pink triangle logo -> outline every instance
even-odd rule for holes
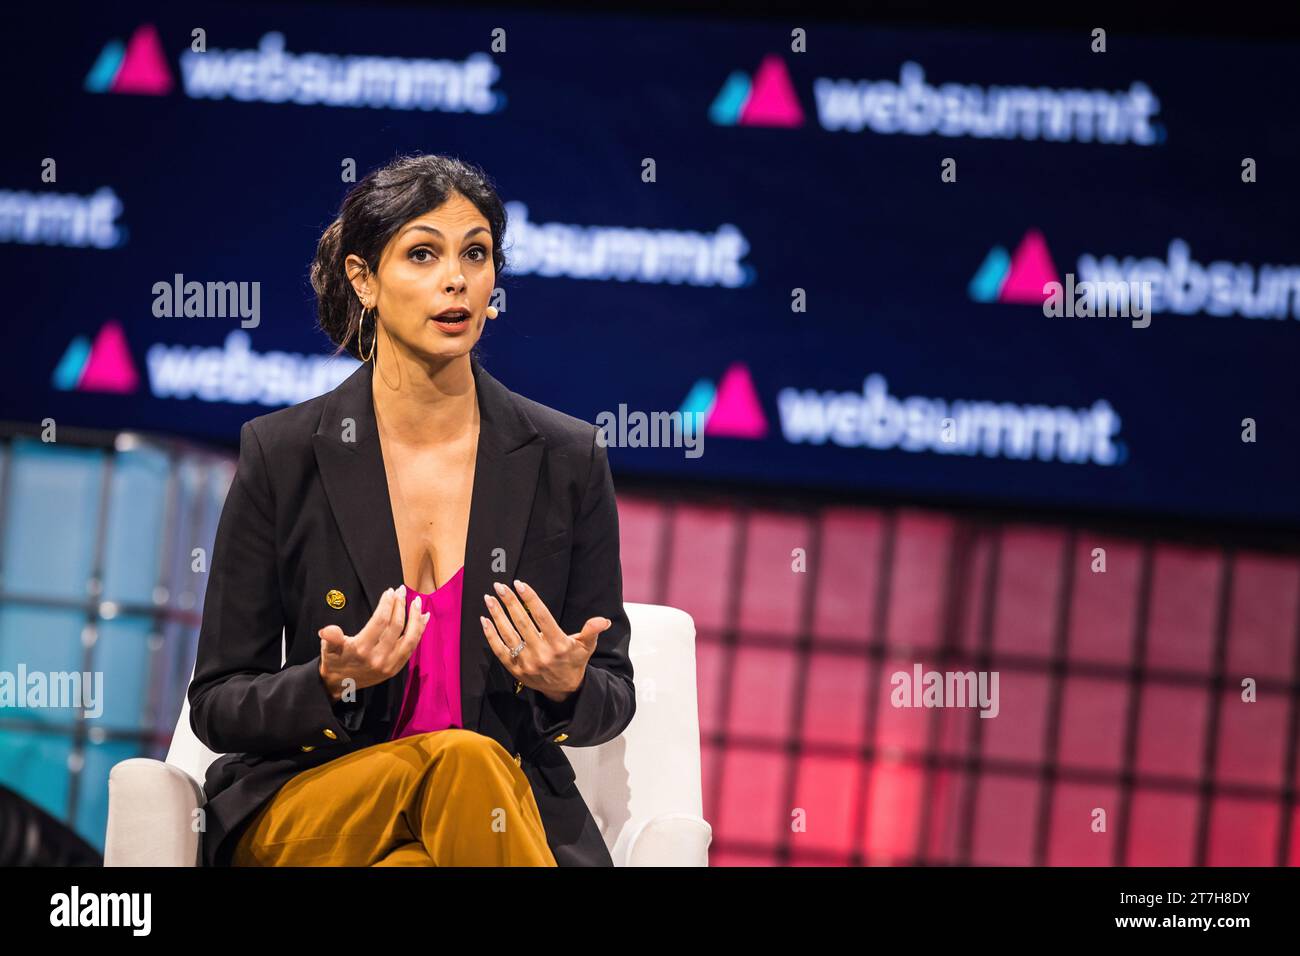
[[[1012,255],[1007,275],[998,295],[999,302],[1041,304],[1050,294],[1043,291],[1045,283],[1059,282],[1058,272],[1052,260],[1044,236],[1040,230],[1031,228],[1026,233]]]
[[[92,391],[124,394],[134,392],[138,386],[139,379],[121,326],[116,321],[108,321],[99,331],[92,346],[84,369],[76,388],[81,391]]]
[[[129,41],[123,60],[111,86],[111,92],[157,95],[166,95],[172,91],[173,82],[156,28],[150,23],[137,28]]]
[[[724,374],[718,386],[713,406],[709,413],[704,433],[714,437],[765,438],[769,427],[763,412],[749,371],[743,363],[737,362],[731,365]]]
[[[739,119],[740,125],[753,125],[783,127],[797,127],[804,123],[804,114],[796,96],[784,61],[777,54],[769,54],[762,61],[754,76],[750,93],[742,109]]]

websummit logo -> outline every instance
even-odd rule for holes
[[[922,64],[908,60],[901,65],[897,79],[858,79],[823,76],[812,78],[812,121],[827,131],[855,134],[867,131],[879,135],[954,136],[1052,142],[1080,142],[1150,146],[1165,142],[1164,126],[1155,121],[1160,101],[1142,81],[1132,81],[1128,90],[1051,89],[1039,83],[1012,85],[927,81]],[[752,78],[742,71],[730,73],[708,109],[714,124],[790,128],[804,126],[805,115],[781,55],[767,54]]]
[[[321,106],[437,110],[486,114],[505,109],[506,96],[492,88],[501,71],[489,54],[478,50],[461,59],[425,59],[288,51],[283,33],[272,31],[263,35],[256,49],[183,49],[179,55],[179,73],[183,94],[192,99],[226,99]],[[176,86],[156,27],[146,24],[138,27],[127,44],[116,38],[106,43],[85,80],[85,89],[91,93],[140,94],[165,97]]]
[[[246,331],[232,328],[221,346],[192,346],[155,343],[148,348],[145,360],[149,393],[153,398],[192,399],[209,402],[256,403],[271,406],[295,404],[317,396],[337,386],[360,365],[355,359],[274,351],[256,352]],[[93,345],[86,336],[78,335],[70,343],[54,369],[51,385],[60,391],[93,392],[125,395],[136,392],[142,384],[121,324],[111,319],[96,334]]]
[[[91,344],[85,336],[76,336],[65,351],[53,374],[53,386],[58,390],[126,394],[136,391],[140,381],[121,324],[110,320],[102,326]]]
[[[157,30],[152,24],[145,24],[137,28],[126,45],[119,39],[110,40],[104,47],[85,80],[85,90],[94,93],[136,94],[164,96],[173,90],[173,79],[165,57]]]
[[[764,439],[768,432],[768,423],[761,406],[750,372],[744,363],[734,362],[726,371],[717,385],[710,379],[699,379],[683,401],[679,411],[685,416],[698,415],[703,423],[703,432],[706,436],[754,439]]]
[[[999,245],[990,250],[968,287],[969,296],[975,301],[1041,305],[1049,296],[1043,287],[1050,283],[1059,283],[1059,277],[1041,230],[1031,228],[1025,234],[1013,253],[1009,254],[1005,248]]]
[[[804,113],[796,95],[784,61],[777,54],[769,54],[762,61],[753,78],[740,70],[730,74],[708,110],[710,118],[716,125],[733,126],[798,127],[804,124]]]

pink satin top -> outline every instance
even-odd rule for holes
[[[422,611],[430,614],[424,633],[409,660],[403,700],[390,740],[410,735],[456,727],[463,727],[460,692],[460,625],[464,571],[463,565],[453,577],[432,593],[425,594],[406,587],[407,610],[417,595],[421,598]]]

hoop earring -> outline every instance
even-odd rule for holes
[[[375,321],[375,334],[372,340],[372,347],[368,356],[362,354],[361,359],[364,363],[372,360],[377,344],[377,318]],[[361,347],[362,327],[364,322],[364,318],[367,310],[363,308],[363,311],[359,319],[358,324],[357,336],[358,342],[358,354],[361,355]]]

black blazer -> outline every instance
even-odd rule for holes
[[[383,591],[404,581],[371,395],[373,365],[368,362],[325,395],[251,420],[241,428],[238,468],[223,507],[210,564],[194,677],[188,691],[192,729],[218,757],[207,771],[203,859],[207,865],[226,865],[243,826],[296,773],[389,738],[403,694],[407,668],[380,684],[358,690],[356,702],[333,702],[319,675],[320,628],[333,622],[351,636],[363,627]],[[593,425],[513,393],[470,357],[481,416],[466,549],[461,624],[461,701],[465,727],[493,738],[514,756],[531,782],[550,847],[559,865],[613,865],[608,852],[561,746],[593,746],[617,737],[636,712],[629,625],[623,605],[618,516],[607,454]],[[606,616],[614,623],[601,634],[579,691],[559,705],[517,683],[488,647],[478,618],[494,581],[510,584],[516,576],[535,589],[567,634],[576,633],[590,616]],[[325,596],[341,590],[345,604],[336,610]],[[282,628],[288,657],[281,666]]]

